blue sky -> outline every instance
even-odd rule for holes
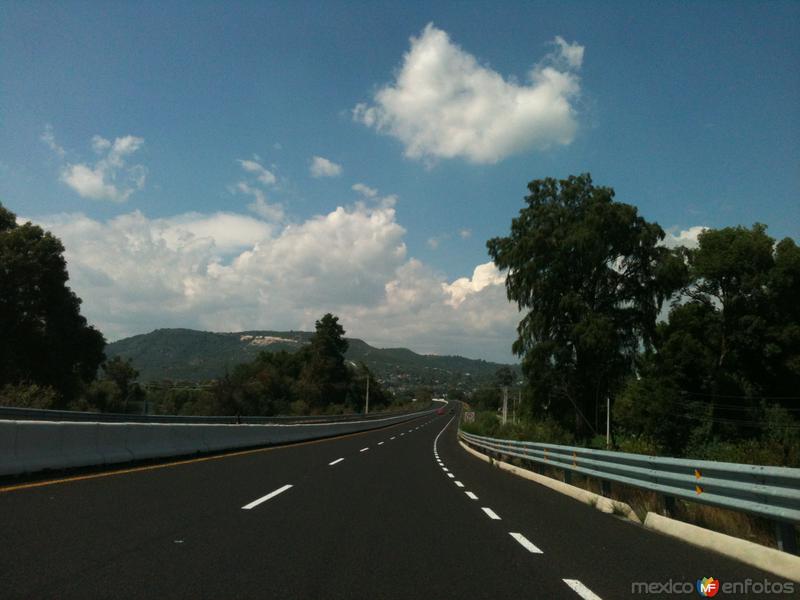
[[[765,222],[774,237],[800,236],[800,3],[435,3],[147,3],[4,3],[0,7],[0,201],[20,215],[50,227],[64,240],[74,287],[84,300],[84,311],[111,339],[168,325],[221,329],[308,327],[327,309],[339,313],[348,332],[381,345],[403,345],[421,351],[509,360],[516,313],[503,304],[502,278],[488,267],[485,240],[506,233],[532,178],[591,172],[596,183],[615,187],[618,199],[638,206],[642,214],[690,244],[696,228]],[[327,159],[328,169],[311,173],[314,156]]]

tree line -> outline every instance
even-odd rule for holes
[[[800,250],[791,237],[775,242],[763,224],[703,230],[695,248],[667,248],[663,228],[639,215],[636,207],[615,200],[612,188],[594,185],[589,174],[558,180],[550,178],[531,181],[524,206],[511,224],[510,235],[487,241],[488,252],[498,267],[507,270],[507,295],[523,312],[513,347],[527,380],[524,407],[531,421],[549,420],[577,440],[590,441],[604,433],[606,404],[611,403],[616,446],[645,452],[746,458],[796,464],[800,459]]]

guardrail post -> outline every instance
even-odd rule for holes
[[[564,483],[569,484],[571,484],[572,476],[571,478],[572,472],[568,469],[564,469],[563,472],[564,479]]]
[[[775,530],[777,546],[779,550],[791,554],[798,555],[798,550],[794,524],[783,521],[775,521]]]
[[[611,485],[610,481],[605,480],[601,480],[601,494],[605,497],[610,497],[611,495]]]

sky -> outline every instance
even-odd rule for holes
[[[162,327],[186,327],[217,331],[310,329],[326,311],[338,315],[347,333],[381,347],[405,346],[419,352],[509,361],[520,313],[505,297],[504,278],[487,255],[486,240],[507,234],[532,179],[587,173],[667,231],[666,243],[692,245],[702,228],[765,223],[772,237],[800,239],[800,5],[796,2],[404,2],[0,2],[0,202],[19,216],[53,231],[64,243],[71,286],[83,300],[82,312],[110,341]]]

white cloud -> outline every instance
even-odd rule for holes
[[[679,231],[676,226],[665,231],[665,237],[662,243],[666,246],[670,248],[681,246],[689,248],[698,248],[698,236],[709,227],[704,226],[693,226],[688,229]]]
[[[459,235],[462,239],[466,239],[470,238],[472,234],[472,230],[468,228],[463,228],[458,231]]]
[[[447,303],[455,307],[459,306],[472,295],[480,292],[489,286],[504,286],[506,278],[504,274],[499,271],[493,262],[488,262],[475,267],[472,278],[463,277],[456,280],[450,284],[443,284],[443,289],[449,296]]]
[[[60,157],[63,158],[66,153],[63,147],[62,147],[56,143],[55,137],[52,125],[46,124],[43,132],[40,138],[48,147]]]
[[[150,219],[137,211],[102,222],[79,214],[58,215],[35,220],[58,235],[64,243],[72,287],[84,299],[83,312],[111,339],[164,327],[177,326],[223,331],[263,328],[280,329],[312,329],[315,319],[329,310],[340,316],[348,334],[382,345],[405,345],[422,352],[453,353],[508,360],[519,313],[505,298],[504,279],[485,264],[477,267],[472,276],[451,282],[419,261],[406,257],[405,229],[397,223],[394,208],[382,205],[369,207],[360,204],[280,227],[259,219],[235,213],[185,214],[165,219]]]
[[[310,168],[310,173],[314,178],[329,177],[335,177],[341,175],[342,171],[342,167],[339,165],[323,157],[317,156],[313,156]]]
[[[261,165],[260,163],[254,160],[244,160],[240,159],[239,162],[244,170],[255,175],[258,180],[265,185],[274,185],[277,180],[274,174]]]
[[[440,242],[439,238],[435,237],[430,237],[426,242],[429,248],[433,250],[437,250],[439,246]]]
[[[375,198],[378,194],[378,190],[370,187],[360,182],[353,185],[351,189],[355,191],[366,198]]]
[[[110,141],[98,135],[94,135],[92,138],[92,147],[95,152],[99,154],[107,150],[111,145]]]
[[[270,203],[267,199],[266,193],[261,189],[242,181],[230,188],[232,193],[241,193],[253,197],[253,201],[246,206],[249,210],[265,219],[275,222],[281,222],[285,217],[285,213],[283,207],[280,203]]]
[[[61,171],[60,179],[82,197],[98,200],[108,200],[121,203],[127,201],[132,194],[144,187],[147,171],[143,164],[127,165],[127,158],[141,148],[144,143],[142,138],[129,135],[116,139],[112,142],[96,134],[91,141],[93,149],[100,157],[94,165],[86,163],[67,164]],[[63,158],[65,152],[56,145],[51,130],[46,130],[42,139]]]
[[[578,69],[582,66],[584,51],[584,47],[576,43],[569,44],[560,36],[556,36],[554,43],[558,46],[558,50],[555,54],[551,55],[552,61],[557,62],[562,61],[569,68]]]
[[[262,187],[273,186],[278,182],[276,176],[270,171],[261,165],[259,155],[254,155],[253,160],[245,159],[237,159],[244,171],[253,175],[256,179],[252,185],[245,181],[240,181],[228,189],[233,193],[241,193],[253,197],[253,201],[247,206],[250,211],[271,222],[279,222],[284,220],[285,214],[283,207],[280,203],[272,203],[267,200],[266,192],[260,187],[256,187],[260,184]]]
[[[353,110],[354,120],[398,139],[404,144],[406,157],[430,162],[436,159],[462,157],[474,163],[495,163],[512,154],[531,148],[541,149],[571,143],[578,128],[572,102],[580,92],[579,78],[575,73],[583,61],[583,46],[570,44],[558,36],[554,41],[556,51],[534,66],[528,75],[529,84],[521,85],[480,64],[473,56],[452,43],[447,33],[429,23],[418,38],[414,38],[393,83],[383,87],[374,95],[374,104],[360,103]]]

